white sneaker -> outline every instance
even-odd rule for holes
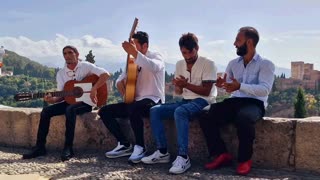
[[[179,156],[178,155],[176,159],[173,163],[173,165],[169,170],[169,172],[175,174],[179,174],[183,173],[191,167],[191,165],[189,157],[186,159],[182,158],[184,157]]]
[[[116,146],[112,151],[110,151],[105,153],[105,156],[108,158],[116,158],[125,156],[129,156],[131,153],[132,151],[132,147],[131,143],[129,147],[127,147],[125,146],[120,144],[120,142],[118,142],[117,148]]]
[[[170,162],[170,154],[168,152],[165,154],[163,154],[158,150],[156,151],[151,155],[143,158],[142,157],[141,161],[146,164],[151,164],[162,163],[166,163]]]
[[[133,152],[129,158],[128,161],[134,163],[139,163],[144,156],[145,156],[146,152],[146,150],[142,147],[138,145],[136,145],[134,146],[134,150]]]

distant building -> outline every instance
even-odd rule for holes
[[[279,90],[283,90],[291,88],[296,88],[299,86],[301,86],[306,89],[317,90],[319,90],[320,86],[320,71],[316,70],[314,70],[314,65],[309,63],[305,63],[302,61],[298,61],[294,62],[291,62],[291,78],[287,79],[279,79],[276,83],[276,88]]]

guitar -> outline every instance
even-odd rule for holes
[[[65,83],[63,91],[44,92],[31,93],[33,92],[25,92],[19,93],[14,96],[15,101],[25,101],[40,98],[42,98],[49,93],[54,97],[64,97],[64,100],[69,104],[75,104],[81,102],[83,102],[94,107],[96,106],[100,107],[106,104],[107,96],[107,87],[106,83],[97,89],[97,104],[95,104],[91,101],[90,94],[92,86],[98,81],[99,77],[96,75],[90,75],[80,81],[72,80],[71,80]]]
[[[134,63],[130,57],[129,53],[127,56],[126,71],[127,75],[125,91],[124,96],[124,102],[128,104],[133,102],[135,97],[136,84],[138,72],[138,68],[136,64]],[[138,20],[136,17],[135,19],[131,29],[129,36],[129,43],[131,40],[132,36],[135,32],[136,28],[138,24]]]

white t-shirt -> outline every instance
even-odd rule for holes
[[[164,62],[161,55],[159,53],[147,51],[146,55],[141,54],[143,53],[138,52],[138,55],[135,61],[135,62],[138,66],[138,75],[136,84],[135,99],[137,101],[147,98],[152,100],[156,103],[158,103],[161,98],[162,103],[166,102],[165,101],[164,85],[165,83],[165,67]],[[117,79],[117,83],[125,78],[126,78],[126,72],[125,72]]]
[[[176,65],[175,78],[180,76],[181,75],[188,79],[188,83],[195,85],[201,85],[203,80],[216,80],[217,76],[217,69],[213,61],[210,60],[204,57],[199,56],[197,60],[193,66],[190,73],[187,70],[187,65],[185,60],[181,60],[176,63]],[[210,104],[215,102],[215,98],[217,95],[217,90],[214,84],[209,95],[210,96],[203,96],[195,93],[185,88],[183,90],[182,95],[184,99],[189,99],[202,98],[208,101],[209,105]]]
[[[95,65],[91,63],[83,61],[78,61],[78,63],[74,70],[70,70],[65,64],[64,68],[60,69],[57,74],[56,78],[57,84],[57,90],[59,91],[63,90],[64,86],[67,81],[74,80],[80,81],[84,79],[86,77],[90,75],[95,74],[98,76],[99,76],[104,73],[108,73],[107,72],[105,69],[98,67]]]

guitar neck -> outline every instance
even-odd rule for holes
[[[43,93],[43,92],[32,93],[32,99],[42,98],[48,94],[51,94],[52,97],[61,97],[72,96],[73,94],[73,92],[71,91],[55,91],[53,92],[47,92]]]
[[[128,42],[130,42],[132,37],[134,34],[138,24],[138,20],[139,19],[135,18],[133,24],[129,35]],[[130,61],[130,54],[127,54],[127,58],[126,69],[126,73],[128,73],[128,65]]]

